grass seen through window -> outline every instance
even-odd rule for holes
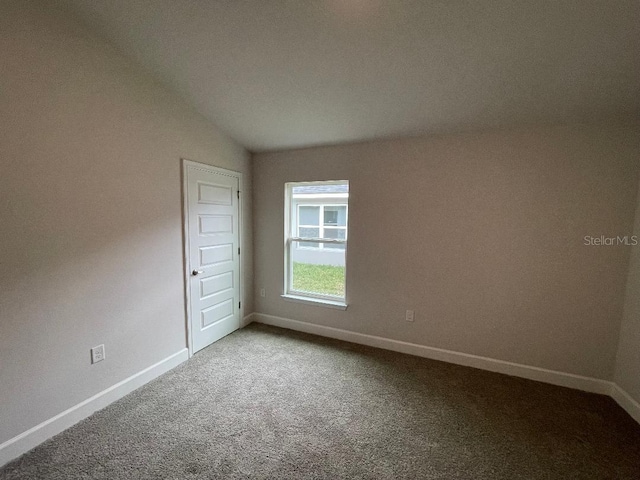
[[[297,291],[344,297],[345,293],[345,267],[341,266],[321,265],[293,262],[293,289]]]

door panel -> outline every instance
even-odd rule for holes
[[[189,289],[191,342],[194,353],[239,328],[240,324],[239,249],[239,203],[238,199],[239,177],[232,172],[224,172],[189,162],[185,163],[187,232],[188,253]]]

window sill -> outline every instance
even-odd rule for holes
[[[323,299],[308,297],[301,296],[289,294],[280,295],[284,300],[316,306],[324,307],[342,310],[346,310],[348,306],[346,303],[339,301],[335,301]]]

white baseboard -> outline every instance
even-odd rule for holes
[[[533,380],[594,393],[611,395],[612,382],[604,380],[556,371],[479,356],[401,341],[330,327],[259,313],[253,313],[251,317],[253,321],[303,332],[398,352],[499,373]]]
[[[253,313],[251,313],[247,315],[241,320],[241,323],[240,328],[243,328],[253,322]]]
[[[103,408],[180,364],[188,359],[188,351],[186,348],[108,388],[76,405],[5,442],[0,445],[0,467],[30,450],[41,443],[77,423],[98,410]]]
[[[640,404],[636,401],[625,391],[621,387],[616,384],[613,384],[611,392],[611,396],[634,420],[640,424]]]
[[[360,344],[394,351],[446,362],[490,371],[584,391],[611,396],[636,422],[640,423],[640,403],[635,400],[617,384],[605,380],[545,369],[484,357],[406,342],[319,325],[281,317],[257,313],[253,313],[246,318],[251,321]]]
[[[394,351],[529,379],[590,392],[609,395],[640,424],[640,404],[617,385],[608,381],[509,362],[370,335],[259,313],[253,313],[243,317],[243,327],[255,321],[261,323],[350,342]],[[5,442],[0,445],[0,467],[30,450],[46,440],[72,426],[85,418],[189,359],[188,351],[186,348],[108,388],[80,403]]]

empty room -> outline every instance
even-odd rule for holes
[[[640,479],[640,2],[629,0],[0,0],[0,479]]]

